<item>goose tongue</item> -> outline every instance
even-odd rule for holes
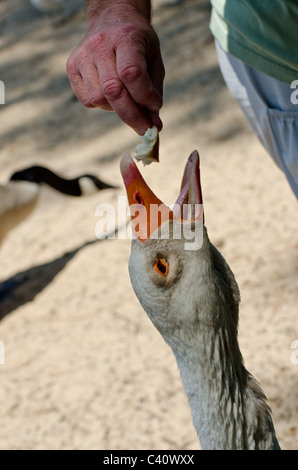
[[[147,240],[154,231],[164,223],[175,218],[184,221],[200,217],[203,211],[198,211],[198,204],[201,209],[202,197],[200,179],[199,156],[197,151],[193,151],[188,159],[183,175],[180,194],[172,210],[161,201],[151,190],[144,180],[135,163],[130,155],[126,154],[121,158],[120,169],[126,189],[128,201],[131,211],[131,215],[132,223],[137,218],[138,227],[133,226],[134,234],[142,241]]]

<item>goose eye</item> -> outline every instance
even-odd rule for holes
[[[168,269],[168,265],[163,259],[159,258],[160,259],[157,259],[154,265],[154,267],[157,273],[165,277],[167,276],[169,268]]]

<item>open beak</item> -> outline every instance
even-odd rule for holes
[[[172,210],[167,206],[153,193],[144,180],[135,163],[130,155],[126,154],[121,158],[120,169],[126,189],[129,206],[130,206],[132,223],[137,217],[138,225],[137,230],[133,230],[138,238],[142,241],[149,239],[151,234],[157,230],[161,225],[170,220],[175,219],[183,222],[200,219],[204,222],[202,193],[200,179],[200,164],[198,151],[194,150],[188,159],[184,172],[182,180],[180,193]]]

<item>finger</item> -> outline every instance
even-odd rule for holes
[[[93,107],[88,98],[84,85],[83,78],[71,55],[67,61],[66,66],[67,72],[72,90],[75,95],[82,104],[87,107]]]
[[[148,127],[152,127],[152,121],[148,112],[139,105],[133,100],[125,86],[118,76],[117,73],[115,63],[115,56],[112,60],[107,60],[98,64],[99,77],[100,81],[101,89],[107,101],[113,110],[117,113],[121,120],[134,129],[138,134],[143,135],[148,128]]]
[[[159,50],[159,54],[154,54],[153,60],[149,62],[148,73],[153,85],[158,92],[159,92],[161,97],[163,97],[163,86],[165,75],[165,70],[163,62],[160,51]]]
[[[147,71],[147,63],[142,48],[139,48],[135,45],[129,48],[125,45],[120,44],[117,50],[116,62],[117,72],[120,79],[125,86],[133,100],[140,105],[144,106],[150,111],[158,111],[162,106],[162,95],[158,89],[154,85]]]
[[[161,120],[158,112],[149,112],[150,117],[153,125],[156,126],[159,132],[162,130],[163,126],[162,120]]]
[[[99,107],[105,110],[111,111],[112,109],[110,105],[107,101],[102,91],[97,67],[92,63],[87,63],[82,66],[80,71],[83,79],[85,92],[90,105],[93,107]]]

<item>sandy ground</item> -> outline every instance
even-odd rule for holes
[[[112,113],[86,109],[73,97],[65,71],[66,59],[86,31],[83,11],[66,20],[60,15],[46,16],[33,10],[26,0],[1,0],[0,5],[0,78],[6,84],[6,104],[0,106],[0,182],[5,182],[14,170],[36,163],[43,164],[70,177],[85,172],[92,172],[120,186],[118,190],[109,190],[81,200],[64,197],[47,188],[42,189],[39,203],[33,214],[7,237],[0,250],[0,281],[15,280],[20,283],[13,296],[0,304],[0,339],[5,347],[5,364],[0,364],[0,449],[199,449],[200,445],[192,425],[190,412],[173,355],[138,304],[131,287],[127,269],[130,247],[130,239],[96,240],[95,229],[98,219],[94,211],[99,204],[112,204],[117,214],[118,197],[125,194],[119,170],[120,156],[127,151],[132,151],[140,139]],[[169,2],[156,1],[154,24],[160,36],[166,69],[165,102],[162,112],[164,129],[161,135],[160,163],[141,170],[154,191],[168,204],[175,202],[186,158],[195,147],[200,151],[206,220],[211,240],[222,252],[236,275],[242,294],[239,338],[246,365],[262,384],[269,399],[280,444],[285,449],[298,449],[298,366],[292,342],[298,339],[297,303],[298,299],[298,230],[297,203],[283,175],[275,166],[252,133],[223,83],[218,67],[212,38],[208,30],[209,14],[208,2],[187,1]]]

